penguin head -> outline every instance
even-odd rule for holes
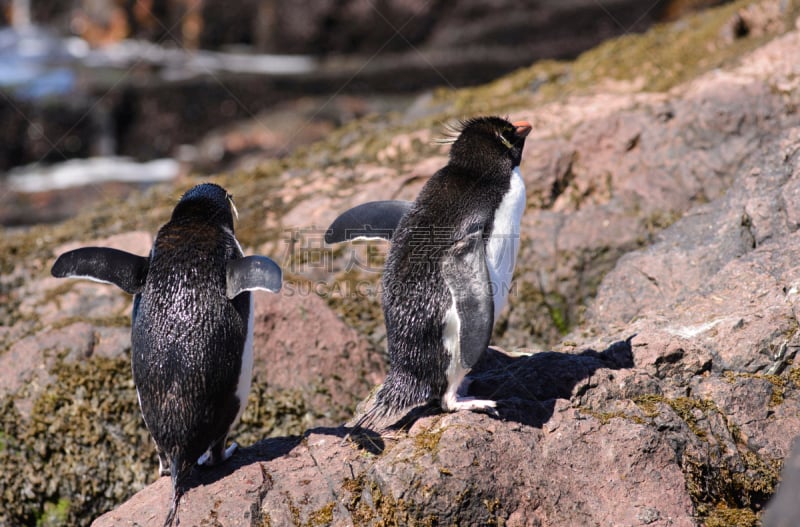
[[[498,117],[477,117],[461,122],[458,135],[454,142],[450,152],[450,163],[470,169],[485,172],[498,168],[505,168],[509,173],[515,167],[520,165],[525,139],[533,127],[527,122],[521,121],[512,123],[505,119]]]
[[[172,221],[183,219],[196,219],[221,224],[233,230],[234,217],[238,217],[238,212],[233,201],[233,197],[222,187],[213,183],[203,183],[190,189],[181,197],[172,214]]]

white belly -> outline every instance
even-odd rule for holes
[[[515,167],[512,175],[510,187],[495,214],[493,230],[486,248],[486,257],[489,274],[493,289],[494,309],[494,319],[498,318],[500,311],[504,308],[510,288],[519,247],[520,227],[521,218],[525,210],[526,200],[525,185],[520,173],[519,167]]]
[[[253,365],[253,347],[254,307],[254,295],[250,292],[250,302],[249,317],[247,325],[247,334],[243,352],[241,369],[237,387],[236,395],[239,400],[240,406],[236,417],[230,428],[231,429],[238,423],[246,407],[251,386]]]

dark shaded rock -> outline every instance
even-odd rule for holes
[[[630,340],[617,343],[602,352],[587,350],[577,354],[545,352],[527,356],[511,356],[489,350],[470,373],[469,395],[498,401],[499,407],[498,412],[502,418],[519,422],[530,426],[541,427],[551,418],[556,399],[569,399],[583,383],[601,369],[633,368],[634,364]]]
[[[11,227],[62,221],[103,202],[122,201],[131,194],[144,189],[151,185],[145,183],[100,182],[89,185],[37,192],[22,192],[9,188],[8,182],[0,178],[0,225]]]

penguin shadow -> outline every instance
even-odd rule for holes
[[[213,466],[197,465],[186,482],[186,491],[196,487],[212,484],[232,474],[241,468],[257,462],[266,462],[286,455],[302,442],[303,436],[289,436],[263,439],[249,447],[239,447],[228,460],[223,463]]]
[[[557,399],[570,399],[578,383],[590,377],[599,369],[626,369],[634,366],[631,340],[636,335],[614,343],[602,351],[589,349],[576,353],[547,351],[528,355],[512,355],[490,347],[467,377],[469,384],[465,395],[497,401],[497,414],[492,416],[497,419],[516,422],[539,428],[551,418]],[[270,461],[288,454],[310,434],[330,435],[350,442],[365,451],[377,455],[385,450],[385,441],[401,435],[421,418],[442,413],[437,400],[428,404],[415,408],[390,424],[374,428],[346,426],[312,428],[302,435],[263,439],[251,446],[239,449],[229,460],[219,466],[198,468],[187,483],[187,488],[210,484],[231,474],[243,467],[258,462]]]
[[[489,348],[467,377],[468,384],[466,392],[460,394],[482,399],[494,400],[497,404],[496,413],[487,415],[500,420],[513,421],[539,428],[551,418],[557,399],[570,399],[578,383],[590,377],[599,369],[619,370],[633,367],[632,336],[625,340],[615,342],[603,351],[587,349],[579,353],[570,353],[549,351],[526,355],[512,355],[494,348]],[[381,438],[391,438],[409,429],[418,419],[443,413],[439,401],[434,400],[390,421],[378,422],[380,426],[345,428],[347,437],[359,447],[369,449],[374,453],[380,453]],[[368,400],[361,404],[368,409],[374,401]]]
[[[635,334],[624,340],[615,342],[603,351],[587,349],[579,353],[570,353],[549,351],[526,355],[513,356],[490,347],[467,377],[471,381],[468,387],[467,395],[482,399],[490,399],[497,402],[497,418],[512,421],[539,428],[552,417],[556,400],[571,398],[578,383],[590,377],[599,369],[625,369],[634,367],[633,353],[631,342]]]
[[[368,428],[354,427],[350,427],[344,425],[336,427],[319,427],[310,429],[306,432],[306,436],[311,434],[326,435],[332,436],[341,439],[340,445],[350,442],[359,449],[374,455],[378,455],[382,453],[386,447],[385,442],[385,438],[379,433]]]
[[[232,474],[241,468],[260,462],[267,462],[285,456],[302,443],[303,439],[312,434],[327,435],[338,437],[344,441],[352,430],[342,426],[337,427],[319,427],[307,430],[303,435],[289,436],[263,439],[248,447],[241,447],[224,463],[214,466],[197,466],[187,481],[186,486],[187,491],[192,488],[211,484]],[[380,454],[386,447],[380,434],[367,430],[360,430],[358,434],[350,438],[359,448],[373,454]]]

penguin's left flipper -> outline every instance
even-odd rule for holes
[[[476,228],[456,242],[443,261],[442,269],[444,276],[452,295],[459,321],[460,362],[462,367],[469,370],[476,364],[489,345],[494,317],[494,308],[492,287],[486,261],[483,229]]]
[[[272,292],[280,291],[282,283],[282,271],[279,265],[269,258],[262,256],[250,256],[228,261],[226,272],[227,286],[226,295],[231,300],[244,291],[261,290]]]
[[[335,219],[326,232],[324,241],[329,244],[360,239],[382,239],[391,240],[395,230],[403,216],[411,210],[413,202],[397,200],[388,200],[364,203],[348,210]]]
[[[53,276],[61,278],[66,277],[85,278],[118,286],[126,292],[132,294],[137,294],[143,289],[149,268],[149,259],[144,257],[116,249],[103,247],[84,247],[60,255],[50,271]]]

